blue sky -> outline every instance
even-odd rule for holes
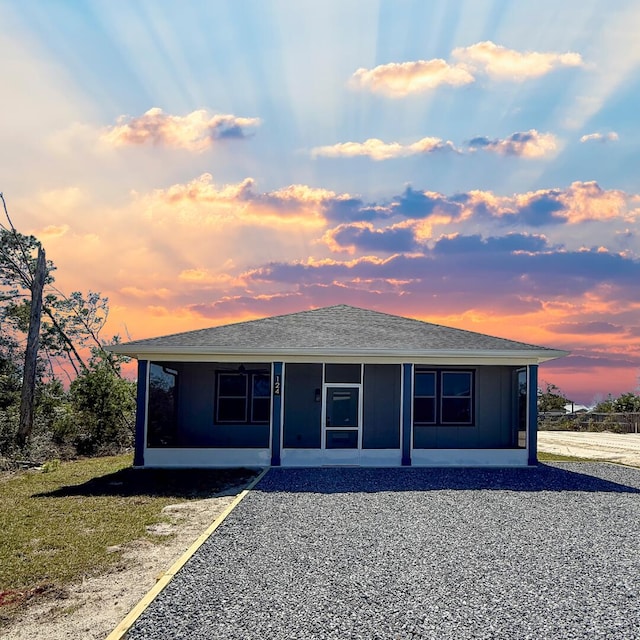
[[[138,338],[334,303],[345,302],[572,351],[573,356],[544,367],[541,378],[559,384],[576,402],[635,389],[640,365],[638,194],[640,71],[640,5],[636,2],[565,1],[371,2],[34,2],[0,2],[3,92],[0,149],[4,160],[0,184],[19,228],[40,237],[58,268],[58,283],[66,289],[99,290],[111,298],[110,331]]]

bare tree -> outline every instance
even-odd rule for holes
[[[42,308],[42,297],[46,272],[46,261],[44,248],[39,247],[35,273],[33,279],[31,290],[30,318],[24,364],[20,409],[20,420],[16,438],[20,448],[24,448],[30,437],[33,428],[34,406],[37,366]]]
[[[29,439],[33,427],[34,405],[38,353],[42,310],[43,288],[48,274],[45,252],[41,245],[37,242],[37,258],[34,265],[29,246],[23,241],[23,237],[17,232],[9,215],[4,195],[0,193],[6,219],[9,225],[8,229],[2,225],[2,230],[11,235],[16,252],[10,252],[10,243],[1,243],[2,258],[8,265],[8,271],[31,293],[30,314],[23,372],[20,409],[20,420],[16,439],[19,446],[23,448]],[[4,272],[5,280],[8,273]]]
[[[35,388],[39,379],[47,368],[52,379],[60,370],[72,381],[93,371],[99,362],[117,379],[123,380],[120,358],[104,350],[105,343],[100,334],[108,318],[108,299],[99,293],[90,291],[86,296],[77,291],[67,295],[54,286],[52,272],[56,269],[51,261],[47,261],[44,250],[37,238],[19,233],[11,220],[3,194],[0,194],[7,224],[0,223],[0,321],[3,331],[0,341],[3,352],[10,354],[16,370],[22,368],[18,357],[19,345],[27,335],[22,370],[22,388],[19,426],[16,435],[17,444],[22,448],[28,443],[33,427]],[[65,363],[70,365],[72,371],[67,371]]]

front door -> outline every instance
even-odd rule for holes
[[[361,446],[361,385],[326,385],[325,389],[323,446],[327,450],[359,450]]]

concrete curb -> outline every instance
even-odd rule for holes
[[[216,519],[196,540],[172,566],[161,576],[152,588],[134,607],[108,636],[104,640],[121,640],[140,616],[151,603],[170,582],[176,574],[223,522],[226,518],[267,473],[271,468],[267,467],[242,491]]]

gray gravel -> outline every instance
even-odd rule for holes
[[[557,464],[530,469],[341,469],[271,470],[254,491],[239,505],[139,619],[129,633],[128,639],[351,639],[468,638],[515,639],[640,638],[640,470],[603,464]]]

